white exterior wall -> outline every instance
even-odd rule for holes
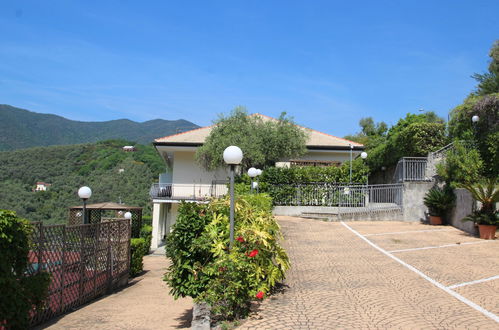
[[[178,151],[174,153],[172,184],[173,182],[173,193],[175,196],[190,197],[203,197],[210,196],[212,184],[212,180],[226,180],[228,176],[227,170],[223,168],[216,171],[206,171],[196,163],[194,158],[195,152],[183,151]]]

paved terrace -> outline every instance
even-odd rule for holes
[[[320,329],[343,328],[412,328],[425,329],[448,328],[499,329],[499,240],[491,241],[479,240],[449,226],[430,226],[417,223],[391,222],[363,222],[331,223],[307,219],[288,217],[278,217],[285,236],[285,244],[292,263],[283,291],[264,301],[254,315],[241,325],[240,329]]]

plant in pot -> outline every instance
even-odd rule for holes
[[[462,184],[461,187],[469,191],[475,200],[481,203],[480,209],[474,212],[463,219],[463,221],[473,221],[478,225],[479,229],[480,238],[489,239],[494,239],[497,228],[499,224],[499,213],[496,209],[496,205],[499,201],[499,187],[497,184],[495,179],[490,179],[487,181],[482,183],[470,184]]]
[[[428,207],[429,213],[429,221],[431,225],[443,225],[443,218],[446,214],[449,209],[454,205],[455,196],[451,188],[447,186],[443,189],[436,186],[429,190],[426,194],[424,198],[424,205]]]

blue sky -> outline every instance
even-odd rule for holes
[[[357,131],[359,118],[370,116],[392,124],[408,112],[416,112],[422,108],[435,111],[446,118],[448,110],[459,104],[475,86],[472,73],[486,71],[489,50],[495,39],[499,39],[499,1],[234,1],[2,1],[0,5],[0,102],[42,113],[54,113],[74,120],[97,121],[124,118],[140,121],[152,119],[186,119],[200,125],[207,125],[221,113],[227,113],[236,106],[243,105],[250,111],[277,117],[282,110],[293,116],[297,123],[335,135],[342,136]]]

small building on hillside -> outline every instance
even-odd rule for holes
[[[36,186],[34,190],[35,191],[47,191],[48,189],[51,185],[50,183],[42,182],[36,182]]]
[[[171,227],[176,221],[178,206],[181,201],[187,201],[199,203],[205,203],[208,197],[219,197],[227,193],[228,172],[226,167],[213,171],[207,171],[199,166],[195,161],[195,153],[198,147],[203,145],[214,126],[208,126],[156,139],[153,144],[165,163],[165,172],[160,174],[158,183],[154,183],[149,191],[153,204],[153,233],[152,248],[158,247],[169,232]],[[306,146],[308,152],[298,159],[284,159],[277,163],[276,166],[337,166],[350,159],[350,156],[357,157],[365,147],[361,144],[307,128],[300,127],[308,133],[308,139]],[[277,120],[260,114],[254,114],[251,116],[259,116],[263,121]]]
[[[123,151],[128,152],[132,152],[136,151],[136,148],[133,146],[124,146],[122,147]]]

